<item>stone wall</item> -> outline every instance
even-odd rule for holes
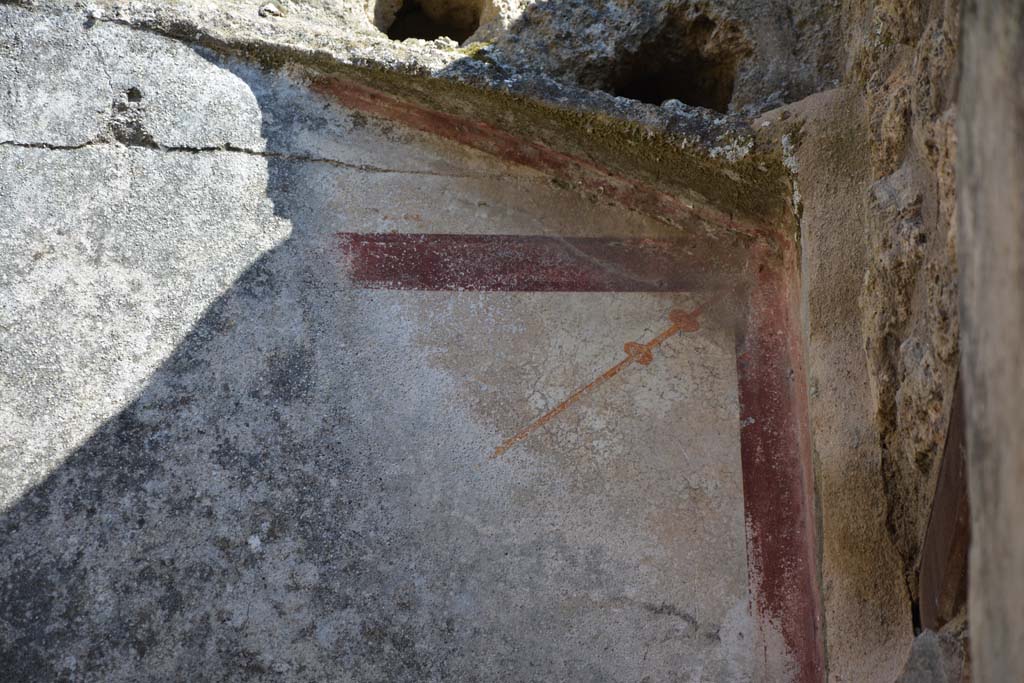
[[[867,270],[859,300],[864,314],[863,329],[887,501],[886,524],[903,561],[909,596],[916,601],[920,552],[946,431],[958,361],[957,288],[955,211],[956,105],[959,29],[959,2],[882,2],[850,9],[850,35],[856,37],[849,50],[850,83],[864,93],[870,145],[871,186],[867,195]]]
[[[647,239],[679,238],[706,263],[701,277],[749,267],[752,244],[770,244],[799,285],[802,367],[794,391],[806,385],[807,437],[815,469],[818,552],[828,676],[833,681],[895,680],[912,650],[920,560],[958,364],[957,104],[960,10],[956,0],[850,0],[846,3],[648,0],[626,3],[493,1],[404,3],[355,1],[65,3],[37,0],[4,7],[0,62],[7,94],[0,102],[3,213],[3,418],[9,426],[0,480],[13,580],[29,597],[5,604],[3,641],[18,644],[11,671],[130,678],[203,658],[249,677],[328,672],[325,645],[349,638],[366,646],[346,661],[357,677],[419,678],[471,671],[453,643],[471,644],[491,674],[527,665],[515,648],[483,654],[483,639],[425,616],[448,608],[406,599],[419,589],[378,562],[350,567],[352,577],[326,576],[338,543],[379,549],[343,518],[383,528],[384,543],[415,547],[415,511],[387,508],[391,496],[413,496],[420,478],[434,483],[436,500],[467,482],[419,462],[397,490],[377,484],[403,468],[366,448],[344,464],[331,461],[329,450],[385,427],[341,428],[353,395],[388,413],[403,409],[375,394],[389,373],[365,368],[362,383],[331,369],[350,357],[322,337],[369,346],[406,337],[408,353],[453,331],[430,320],[429,305],[346,299],[325,256],[336,232],[498,232]],[[960,179],[961,244],[992,244],[988,252],[968,252],[964,308],[978,310],[965,386],[978,400],[974,449],[1013,448],[1012,415],[1000,413],[1016,375],[998,373],[999,337],[990,331],[1012,276],[985,268],[1013,249],[1011,215],[982,213],[1006,198],[986,168],[969,162],[1015,149],[1012,115],[983,106],[1012,84],[1013,32],[988,52],[978,34],[1014,20],[973,12],[969,119],[958,124],[974,150],[960,161],[978,180]],[[690,652],[708,676],[743,677],[726,664],[745,650],[735,636],[749,613],[719,614],[707,624],[675,604],[595,589],[589,599],[621,615],[645,609],[667,629],[708,640]],[[991,501],[976,514],[975,575],[1012,592],[1013,561],[993,560],[1011,504],[992,487],[1014,480],[1012,461],[991,459],[972,474],[972,499]],[[396,16],[416,10],[433,25],[477,23],[461,45],[449,38],[389,40]],[[548,670],[548,675],[620,678],[643,670],[631,660],[595,654]],[[992,635],[974,651],[994,663],[1013,624],[999,621],[997,592],[971,594]],[[219,480],[197,462],[162,463],[170,439],[218,454]],[[174,566],[194,530],[221,529],[202,564]],[[203,620],[189,618],[210,582],[240,587]],[[148,501],[118,492],[145,482],[152,501],[190,500],[189,509],[147,510]],[[187,654],[167,649],[152,615],[180,615],[169,625]],[[573,383],[565,378],[532,392],[538,410]],[[389,327],[379,307],[422,321],[419,332]],[[341,605],[317,590],[343,578],[355,587]],[[251,459],[264,439],[283,462],[266,471]],[[81,627],[106,636],[111,648],[98,654],[75,635]],[[152,587],[147,603],[117,600],[134,582]],[[60,608],[63,626],[42,631],[33,615]],[[384,584],[397,611],[380,611],[367,593]],[[479,438],[479,415],[458,414],[467,443]],[[408,368],[400,383],[410,397],[429,381]],[[270,625],[302,645],[266,647]],[[655,648],[660,675],[686,667]],[[557,339],[569,332],[557,326],[520,335]],[[224,424],[255,440],[246,447],[223,434]],[[622,626],[627,642],[650,625],[641,620]],[[981,671],[992,681],[1013,670],[1006,662]],[[333,92],[326,76],[347,78],[353,89]],[[267,576],[289,587],[279,594],[266,596]],[[578,566],[601,575],[602,564],[580,556]],[[501,329],[516,336],[511,303]],[[407,108],[415,126],[387,120]],[[170,432],[154,424],[160,414],[174,415]],[[142,449],[139,463],[108,458]],[[368,320],[381,334],[352,336]],[[348,509],[337,490],[355,482]],[[248,372],[260,386],[235,382]]]
[[[944,444],[958,360],[955,206],[956,100],[959,12],[957,3],[867,3],[846,3],[842,14],[845,72],[842,88],[806,99],[765,115],[762,120],[792,157],[801,223],[802,270],[809,387],[821,525],[823,582],[830,678],[837,681],[894,680],[904,665],[915,627],[920,557]]]

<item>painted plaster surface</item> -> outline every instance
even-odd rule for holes
[[[688,308],[704,288],[760,272],[775,288],[755,288],[737,360],[751,601],[772,651],[800,652],[798,674],[772,660],[766,680],[885,681],[935,658],[927,637],[913,638],[920,560],[958,360],[957,259],[964,279],[965,363],[961,377],[971,404],[976,538],[971,625],[976,678],[1010,678],[1018,557],[1004,553],[1016,463],[996,451],[1015,452],[1015,361],[997,341],[1017,335],[1005,304],[1012,300],[1013,200],[1013,116],[1013,11],[985,13],[955,0],[816,2],[640,0],[623,3],[480,0],[480,26],[461,46],[450,38],[390,40],[395,0],[178,0],[7,0],[0,2],[0,643],[0,671],[16,680],[189,678],[337,679],[320,653],[348,648],[341,668],[356,680],[445,678],[471,638],[440,612],[382,590],[380,559],[417,540],[384,483],[405,472],[387,449],[359,454],[353,416],[395,387],[420,407],[401,410],[457,432],[494,434],[489,453],[612,369],[665,328],[608,322],[609,339],[579,316],[615,314],[620,287]],[[474,340],[431,346],[444,332],[424,290],[363,292],[409,274],[404,267],[353,269],[342,234],[437,244],[446,235],[513,241],[494,251],[467,251],[458,277],[424,271],[405,281],[452,292],[452,326]],[[500,459],[510,469],[560,454],[570,433],[604,444],[619,426],[583,424],[635,373],[653,380],[664,350],[727,332],[718,316],[693,335],[674,335],[528,434]],[[585,364],[558,347],[558,368],[516,346],[541,394],[496,370],[490,394],[461,388],[477,357],[463,352],[498,329],[550,351],[548,335],[593,355]],[[662,285],[637,284],[606,251],[584,280],[573,273],[591,239],[672,245],[684,264]],[[581,282],[604,303],[601,313],[584,301],[559,311],[590,332],[583,340],[535,300],[517,309],[522,282],[560,298]],[[380,340],[361,327],[366,309],[388,300],[406,326],[379,323]],[[569,256],[536,269],[530,240],[559,240]],[[390,337],[422,364],[363,371],[391,352]],[[385,414],[376,430],[394,445],[413,439]],[[705,679],[721,674],[711,645],[693,660]],[[615,677],[631,665],[596,658],[610,669],[580,671],[580,678]],[[815,467],[818,557],[809,516],[811,458]],[[406,528],[359,545],[348,530]],[[664,90],[678,74],[696,75],[693,92]],[[285,555],[268,571],[270,536]],[[616,419],[656,412],[635,402]],[[344,521],[379,507],[374,524]],[[499,648],[500,668],[525,662]],[[957,135],[965,182],[956,190]],[[960,193],[960,241],[951,226]],[[463,678],[501,678],[494,667]],[[621,587],[615,564],[601,576]],[[470,476],[447,472],[446,486]]]
[[[338,237],[342,231],[673,238],[662,225],[565,189],[544,176],[338,106],[309,92],[298,75],[270,74],[128,28],[43,18],[5,7],[1,18],[18,29],[0,65],[13,96],[0,110],[0,417],[5,431],[0,447],[0,670],[11,680],[644,680],[759,680],[762,650],[749,614],[734,331],[711,314],[652,348],[650,362],[633,364],[494,460],[499,444],[623,358],[626,342],[647,343],[671,324],[670,311],[700,305],[704,292],[446,292],[371,290],[352,281]],[[81,68],[102,78],[73,79]]]

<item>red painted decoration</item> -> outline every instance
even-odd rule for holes
[[[342,233],[338,235],[341,250],[347,258],[349,276],[356,285],[366,288],[447,291],[470,290],[486,291],[571,292],[661,292],[686,291],[709,284],[707,269],[687,254],[683,243],[670,240],[498,235],[422,234],[370,234]]]

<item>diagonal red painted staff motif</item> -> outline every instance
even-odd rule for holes
[[[437,291],[546,292],[719,292],[684,316],[669,316],[673,326],[646,344],[631,342],[624,347],[626,358],[494,450],[495,459],[632,363],[643,365],[653,362],[653,350],[671,336],[696,325],[699,312],[711,312],[722,297],[734,297],[739,306],[735,333],[740,442],[751,595],[760,629],[779,633],[794,663],[793,680],[808,683],[821,681],[824,677],[820,586],[817,577],[813,484],[800,339],[790,300],[795,284],[785,266],[766,263],[762,244],[750,255],[740,250],[723,252],[734,260],[722,261],[722,252],[706,259],[686,241],[558,236],[373,233],[338,233],[339,245],[351,285],[366,289]],[[728,289],[729,283],[741,283],[750,275],[750,288]],[[394,109],[405,112],[407,102]]]
[[[535,420],[497,447],[491,455],[490,460],[500,457],[507,451],[525,439],[532,433],[566,410],[586,394],[595,390],[604,383],[613,378],[626,368],[634,363],[645,366],[653,361],[652,351],[679,332],[693,332],[700,328],[698,320],[701,311],[699,307],[689,311],[678,309],[671,310],[668,315],[671,325],[649,341],[643,344],[633,341],[627,342],[624,346],[625,358],[607,370],[591,382],[579,388],[559,404]]]

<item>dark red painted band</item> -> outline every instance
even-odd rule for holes
[[[763,633],[771,628],[781,635],[795,670],[792,680],[802,683],[816,683],[824,680],[824,661],[813,508],[813,477],[807,436],[806,391],[802,378],[800,341],[795,333],[786,275],[770,267],[760,271],[749,295],[746,327],[737,332],[738,395],[740,404],[743,495],[747,528],[748,565],[755,612]]]
[[[737,332],[737,360],[743,490],[752,603],[763,634],[772,629],[781,636],[790,659],[792,680],[807,683],[824,680],[824,660],[813,510],[813,480],[807,436],[806,390],[803,384],[802,358],[787,267],[776,264],[759,267],[757,257],[752,264],[754,282],[748,291],[746,324]],[[684,244],[669,240],[547,237],[542,236],[424,234],[338,234],[351,281],[365,288],[439,291],[616,292],[688,291],[708,288],[713,278],[723,277],[695,258]]]
[[[752,603],[764,637],[770,629],[781,636],[790,659],[792,680],[807,683],[824,680],[824,660],[813,510],[813,480],[807,436],[806,391],[790,281],[790,268],[753,259],[754,281],[748,292],[746,324],[737,332],[737,360],[743,490]],[[707,270],[683,243],[669,240],[547,237],[543,236],[427,234],[368,234],[340,233],[338,237],[350,277],[357,286],[369,288],[444,291],[463,290],[549,292],[645,292],[707,289],[711,278],[723,276]]]
[[[420,234],[380,233],[376,234],[339,233],[340,249],[346,258],[348,275],[355,284],[364,288],[451,291],[463,290],[541,292],[657,292],[688,291],[709,286],[711,277],[706,268],[689,254],[683,243],[669,240],[497,235]]]

